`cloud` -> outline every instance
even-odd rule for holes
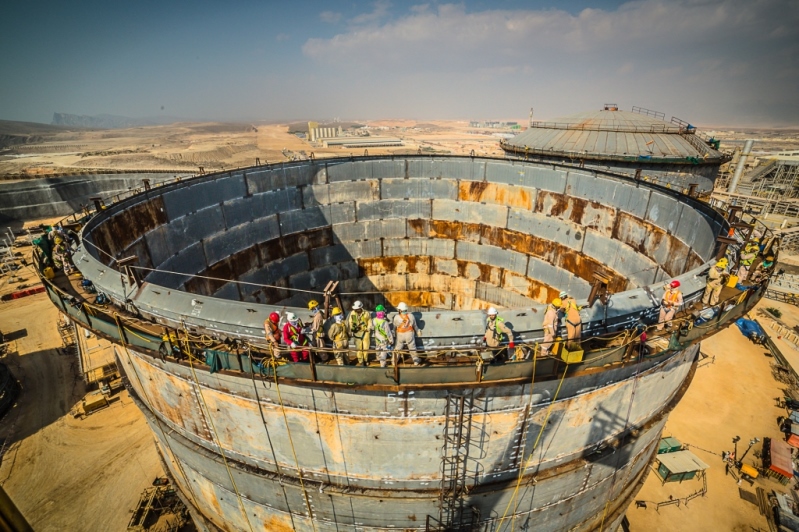
[[[566,83],[590,96],[596,86],[620,96],[644,94],[645,98],[698,110],[716,121],[725,111],[695,104],[698,95],[718,94],[733,109],[751,116],[754,111],[743,102],[767,99],[786,104],[786,114],[799,121],[799,104],[794,95],[799,89],[799,76],[782,74],[799,69],[799,42],[791,28],[799,27],[799,3],[794,0],[636,0],[612,9],[585,9],[574,14],[560,9],[533,9],[472,11],[460,4],[417,5],[391,17],[388,2],[377,2],[372,10],[351,20],[347,30],[327,39],[309,38],[302,47],[303,54],[318,64],[378,75],[397,80],[412,76],[422,83],[447,72],[451,81],[446,91],[472,76],[478,81],[493,77],[495,82],[534,85],[541,89],[537,93],[562,101],[564,92],[558,95],[551,87]],[[779,75],[781,83],[772,85],[769,81]]]
[[[328,11],[324,11],[319,14],[321,20],[326,23],[335,24],[339,22],[342,17],[342,14],[338,12]]]
[[[290,35],[284,33],[280,33],[276,35],[275,38],[278,42],[282,42],[286,41],[290,39]]]

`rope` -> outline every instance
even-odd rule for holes
[[[567,363],[554,395],[547,410],[546,415],[541,425],[541,428],[532,448],[529,457],[522,467],[520,467],[519,474],[517,480],[511,499],[508,503],[498,524],[497,530],[499,531],[518,492],[524,472],[532,461],[534,453],[546,427],[553,408],[558,396],[567,373],[569,364]]]
[[[272,356],[270,363],[271,366],[277,393],[283,416],[290,445],[294,459],[301,487],[304,497],[313,529],[316,532],[316,528],[307,491],[304,484],[303,474],[298,462],[297,455],[290,429],[286,411],[280,390],[277,374],[277,370],[274,356]]]
[[[525,418],[524,422],[527,423],[526,417],[529,416],[532,405],[536,371],[537,355],[538,346],[536,345],[533,355],[533,366],[531,380],[531,385],[529,398],[526,410]],[[524,432],[521,436],[521,444],[519,452],[520,461],[524,459],[524,453],[526,446],[526,435]],[[517,513],[514,511],[511,530],[514,530],[516,526],[516,519]],[[515,490],[510,502],[511,506],[514,502],[516,497],[516,492]],[[523,468],[520,468],[519,480],[517,478],[517,483],[519,482],[522,475]]]
[[[254,532],[240,493],[236,484],[235,479],[231,470],[213,422],[213,417],[211,414],[203,395],[202,388],[197,377],[195,369],[192,361],[192,357],[189,352],[189,363],[193,377],[197,386],[198,394],[202,402],[202,405],[205,411],[212,430],[212,434],[219,451],[228,474],[238,501],[241,511],[245,518],[250,532]],[[190,351],[187,337],[187,350]],[[184,329],[185,331],[185,324],[183,324]]]

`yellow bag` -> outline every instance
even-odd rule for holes
[[[55,273],[53,269],[54,268],[47,266],[49,267],[44,268],[43,273],[46,279],[51,280],[55,277]]]
[[[738,283],[739,276],[735,275],[730,275],[727,283],[727,287],[732,287],[734,288]]]

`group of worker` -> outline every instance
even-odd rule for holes
[[[388,320],[386,308],[382,305],[376,305],[373,314],[365,309],[361,301],[355,301],[346,320],[340,306],[332,307],[329,318],[316,300],[310,300],[307,307],[311,313],[310,323],[307,327],[294,312],[287,312],[282,328],[280,314],[272,312],[264,324],[267,343],[278,358],[286,351],[293,362],[308,362],[313,352],[323,363],[328,360],[331,352],[339,365],[350,364],[349,347],[352,340],[357,363],[362,366],[368,366],[372,340],[381,367],[385,367],[390,363],[397,364],[400,354],[409,353],[415,366],[421,365],[422,360],[416,349],[416,339],[421,333],[406,303],[400,302],[397,306],[397,313],[392,320]]]
[[[541,356],[546,356],[550,354],[557,338],[558,333],[561,327],[561,317],[565,318],[567,337],[567,349],[574,350],[579,348],[582,332],[582,319],[580,315],[580,307],[577,305],[576,300],[564,291],[547,306],[543,321],[544,338],[540,348],[540,352]]]

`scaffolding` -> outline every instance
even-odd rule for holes
[[[743,177],[735,192],[728,192],[727,187],[731,177],[731,167],[720,174],[712,197],[728,206],[734,205],[741,206],[744,210],[762,215],[772,215],[788,217],[799,217],[799,161],[781,160],[770,160],[756,167]]]

